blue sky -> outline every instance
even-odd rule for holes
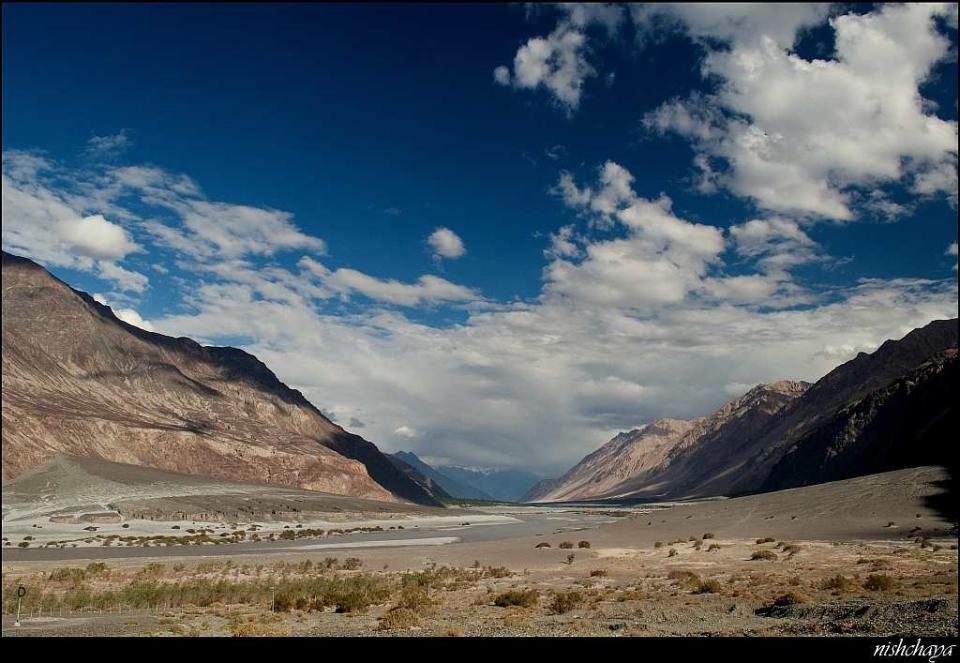
[[[214,343],[240,343],[337,419],[389,450],[409,447],[425,457],[477,465],[523,466],[550,472],[570,463],[617,432],[661,415],[698,416],[760,380],[817,377],[838,362],[932,318],[956,314],[957,97],[955,5],[767,8],[477,5],[5,5],[3,9],[4,248],[39,259],[62,278],[97,295],[137,324]]]

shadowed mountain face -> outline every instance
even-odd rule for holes
[[[639,430],[621,434],[582,461],[563,477],[538,484],[526,497],[527,501],[560,501],[622,497],[654,499],[711,496],[780,489],[824,482],[905,467],[948,464],[950,457],[950,434],[956,426],[957,364],[957,320],[936,321],[896,341],[888,341],[872,354],[863,353],[827,374],[813,385],[791,382],[762,385],[705,418],[689,421],[659,420]]]
[[[3,253],[2,272],[3,478],[11,478],[62,453],[227,480],[274,484],[387,501],[407,500],[423,504],[437,504],[433,498],[368,441],[332,423],[299,392],[286,386],[260,361],[240,349],[202,346],[188,338],[172,338],[140,329],[118,320],[108,308],[63,283],[32,261]]]

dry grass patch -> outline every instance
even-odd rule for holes
[[[510,590],[497,595],[494,599],[494,605],[498,607],[510,607],[514,606],[526,608],[531,608],[536,606],[539,601],[539,593],[535,590]]]
[[[770,550],[760,550],[755,552],[751,554],[750,559],[752,561],[776,561],[778,558],[774,552]]]
[[[574,609],[584,601],[584,595],[577,591],[573,591],[559,592],[554,595],[549,607],[551,614],[564,614]]]
[[[897,581],[891,576],[884,574],[872,574],[867,577],[863,584],[864,588],[871,591],[889,591],[895,589],[898,585]]]
[[[850,591],[855,588],[855,583],[850,579],[840,574],[836,575],[824,580],[820,585],[821,589],[843,592]]]

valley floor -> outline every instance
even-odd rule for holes
[[[412,538],[447,538],[458,542],[402,547],[346,547],[341,544],[384,539],[381,532],[302,540],[297,543],[332,547],[277,550],[266,556],[236,545],[162,547],[165,557],[124,557],[101,562],[96,548],[84,549],[85,559],[42,560],[43,550],[3,551],[3,635],[709,635],[957,635],[957,528],[930,503],[941,492],[945,474],[936,468],[917,468],[795,490],[741,498],[620,511],[601,508],[466,510],[465,523],[482,515],[514,519],[514,523],[424,525]],[[21,627],[12,627],[16,586],[28,587]],[[175,554],[196,549],[206,551],[202,557]]]

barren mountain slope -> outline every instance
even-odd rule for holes
[[[756,434],[787,403],[806,390],[807,383],[783,381],[769,385],[759,385],[740,398],[726,404],[710,415],[693,420],[659,419],[640,429],[619,435],[590,455],[559,479],[539,484],[525,497],[529,501],[563,501],[620,496],[643,490],[652,494],[664,488],[673,476],[684,476],[692,470],[684,462],[691,449],[702,446],[710,448],[718,463],[722,462],[724,450],[745,437]],[[705,465],[701,470],[710,471]]]
[[[526,501],[539,502],[590,499],[605,495],[616,486],[633,477],[644,473],[661,462],[672,448],[680,442],[684,435],[697,426],[696,421],[661,418],[639,429],[619,434],[603,446],[590,454],[559,479],[541,482],[534,486],[525,497]]]
[[[148,332],[118,320],[107,307],[56,279],[32,261],[3,253],[2,356],[3,477],[10,478],[59,454],[96,458],[221,479],[282,485],[382,500],[404,499],[430,505],[436,502],[370,443],[330,422],[297,391],[286,386],[258,359],[236,348],[204,347],[187,338],[176,339]]]
[[[872,354],[861,354],[830,372],[815,384],[787,381],[759,386],[705,418],[693,420],[689,429],[667,445],[644,445],[643,430],[621,435],[586,458],[562,478],[542,482],[527,496],[531,502],[607,498],[673,499],[725,495],[806,485],[903,467],[942,464],[949,458],[948,437],[957,418],[953,405],[957,392],[957,319],[935,321],[896,340],[887,341]],[[618,484],[610,485],[603,479],[618,472],[629,476]]]

